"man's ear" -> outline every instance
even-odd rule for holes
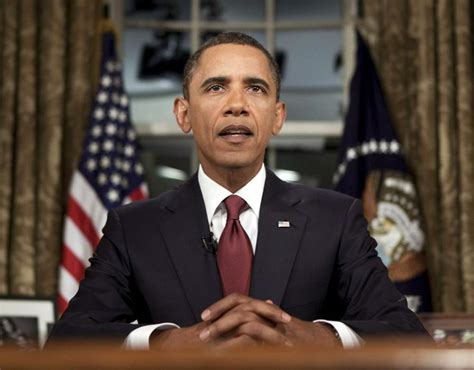
[[[272,129],[272,133],[274,136],[278,135],[282,128],[285,120],[287,112],[286,111],[286,104],[280,101],[276,104],[275,118],[274,123]]]
[[[176,98],[174,102],[174,107],[173,111],[178,125],[181,129],[186,134],[190,132],[192,127],[191,126],[189,118],[189,109],[188,111],[189,103],[185,98]]]

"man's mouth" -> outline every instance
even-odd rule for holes
[[[252,136],[253,134],[251,130],[247,127],[242,125],[230,125],[221,130],[218,135],[222,137],[229,136]]]

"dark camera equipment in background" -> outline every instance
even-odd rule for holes
[[[173,31],[155,31],[153,34],[153,41],[144,45],[141,54],[138,70],[138,78],[142,80],[148,80],[160,78],[181,78],[185,64],[190,55],[190,50],[183,46],[184,33]],[[177,20],[181,11],[179,2],[171,0],[158,0],[152,1],[136,0],[132,2],[130,10],[128,11],[152,14],[154,19],[165,21]],[[208,21],[222,21],[222,6],[218,0],[203,0],[201,3],[201,19]],[[281,51],[277,51],[275,57],[283,77],[285,57],[285,53]],[[201,42],[204,42],[210,38],[215,36],[222,31],[206,31],[201,36]]]

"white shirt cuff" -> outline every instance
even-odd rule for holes
[[[156,330],[162,330],[180,328],[179,326],[173,323],[167,323],[163,323],[143,326],[133,330],[127,337],[123,343],[121,348],[128,349],[132,349],[149,350],[149,342],[151,334]]]
[[[364,344],[364,340],[360,336],[344,323],[337,321],[320,320],[316,320],[312,322],[323,322],[328,324],[332,326],[336,330],[340,337],[343,348],[355,348],[359,347]]]

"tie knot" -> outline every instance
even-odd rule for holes
[[[224,202],[225,205],[227,210],[227,219],[235,219],[233,220],[239,219],[239,216],[241,212],[244,208],[246,204],[245,200],[240,197],[236,195],[231,195],[225,199]]]

